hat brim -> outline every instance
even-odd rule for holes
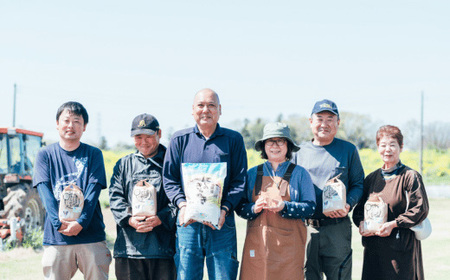
[[[149,129],[139,129],[131,131],[131,137],[142,134],[149,135],[153,135],[157,132],[156,131]]]

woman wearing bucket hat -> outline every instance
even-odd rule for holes
[[[246,240],[244,246],[240,279],[304,279],[303,272],[306,238],[306,230],[304,219],[311,216],[315,210],[315,197],[314,188],[309,174],[305,169],[290,162],[293,152],[298,151],[299,147],[292,140],[289,127],[285,123],[268,123],[264,128],[263,138],[255,143],[255,149],[261,152],[261,157],[268,160],[263,164],[249,169],[245,197],[236,210],[239,216],[248,220]]]
[[[384,163],[382,167],[368,175],[364,181],[364,192],[361,200],[354,209],[353,216],[354,223],[359,226],[364,248],[364,257],[362,279],[366,280],[375,279],[379,280],[388,279],[424,279],[424,275],[420,239],[427,238],[414,232],[416,226],[426,219],[429,209],[427,196],[421,175],[401,162],[399,157],[403,147],[403,135],[397,126],[386,125],[379,128],[376,135],[376,142],[379,153]],[[364,230],[364,207],[366,202],[371,194],[377,194],[388,206],[387,222],[382,225],[376,233],[370,233]],[[432,233],[430,226],[428,234]]]

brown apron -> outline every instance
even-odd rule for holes
[[[242,280],[262,280],[304,279],[304,261],[307,232],[304,222],[300,219],[292,219],[282,218],[280,214],[272,212],[264,209],[255,220],[249,220],[247,224],[247,233],[244,245],[240,278]],[[258,166],[257,173],[257,177],[251,200],[255,202],[260,196],[264,196],[273,198],[280,197],[285,201],[290,201],[289,181],[295,165],[291,163],[283,178],[279,177],[274,177],[275,182],[269,176],[263,176],[263,172],[262,165]]]

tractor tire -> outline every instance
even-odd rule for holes
[[[25,183],[20,184],[9,187],[7,196],[3,200],[5,206],[4,213],[4,217],[7,218],[20,217],[24,222],[24,228],[23,226],[24,233],[37,229],[41,229],[43,228],[45,212],[42,202],[38,194],[37,189],[30,187],[30,185]]]

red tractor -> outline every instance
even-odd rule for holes
[[[35,229],[43,227],[45,212],[43,205],[36,189],[32,187],[32,183],[33,167],[38,150],[42,147],[43,143],[42,141],[43,133],[35,132],[23,129],[15,128],[0,128],[0,235],[2,240],[10,236],[20,243],[23,237],[22,233],[26,233]]]

